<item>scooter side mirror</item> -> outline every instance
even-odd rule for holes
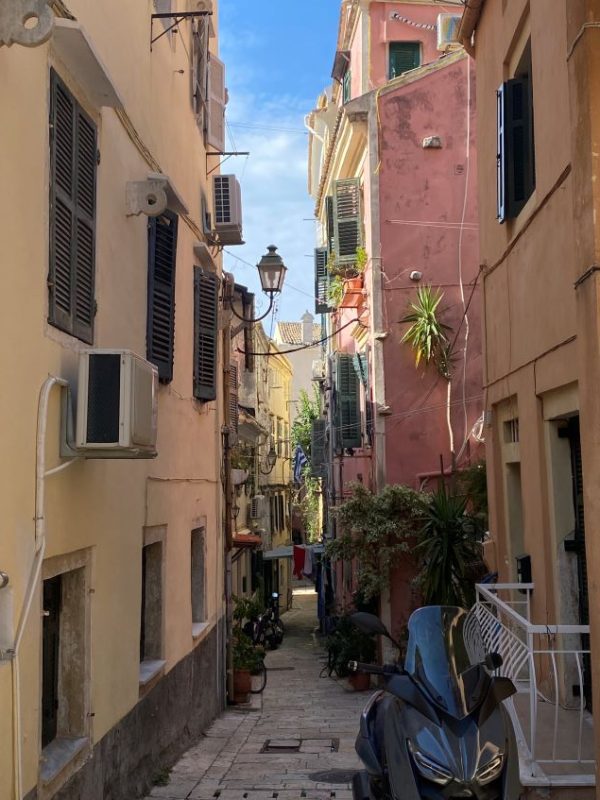
[[[385,626],[377,616],[366,612],[356,612],[350,615],[350,620],[358,629],[367,634],[374,635],[382,635],[391,638],[390,635]]]
[[[499,668],[503,665],[503,658],[500,653],[493,652],[487,654],[483,662],[484,666],[490,671],[494,671]]]

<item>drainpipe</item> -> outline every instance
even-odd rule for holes
[[[225,585],[226,617],[226,639],[227,643],[226,658],[227,694],[230,703],[233,697],[233,618],[232,595],[232,547],[233,543],[232,524],[231,454],[230,429],[231,424],[229,399],[230,393],[231,330],[231,321],[229,317],[223,329],[223,403],[224,407],[223,430],[223,489],[225,498],[224,509]]]
[[[471,57],[475,58],[475,49],[472,43],[472,36],[479,21],[484,1],[485,0],[470,0],[466,7],[462,17],[457,36],[458,40],[464,47],[466,51]]]
[[[66,380],[50,375],[43,384],[39,394],[36,445],[35,523],[34,558],[19,620],[17,627],[12,656],[13,730],[13,752],[14,794],[15,800],[22,800],[23,795],[22,782],[21,711],[20,700],[20,682],[19,651],[35,592],[38,587],[46,544],[45,503],[45,478],[66,468],[79,459],[73,459],[51,470],[46,471],[46,435],[49,398],[54,387],[58,386],[68,389],[69,384]]]

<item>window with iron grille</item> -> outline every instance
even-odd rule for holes
[[[175,283],[178,217],[170,211],[166,211],[161,216],[150,218],[148,225],[148,300],[147,323],[147,359],[157,366],[160,381],[167,383],[173,379],[175,304]]]
[[[95,296],[95,257],[97,130],[94,123],[77,102],[53,69],[51,75],[50,128],[50,259],[48,280],[49,296],[49,323],[89,344],[93,344],[93,326],[96,309]]]
[[[217,393],[217,363],[219,279],[215,274],[194,266],[194,398],[203,401],[211,401],[216,399]]]

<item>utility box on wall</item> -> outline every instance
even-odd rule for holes
[[[92,350],[82,353],[80,358],[75,449],[87,458],[152,458],[156,456],[158,384],[158,372],[155,366],[130,351],[120,350]]]

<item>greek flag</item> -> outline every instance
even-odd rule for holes
[[[301,446],[297,445],[294,452],[293,459],[293,479],[296,484],[300,484],[304,467],[309,463],[307,458]]]

